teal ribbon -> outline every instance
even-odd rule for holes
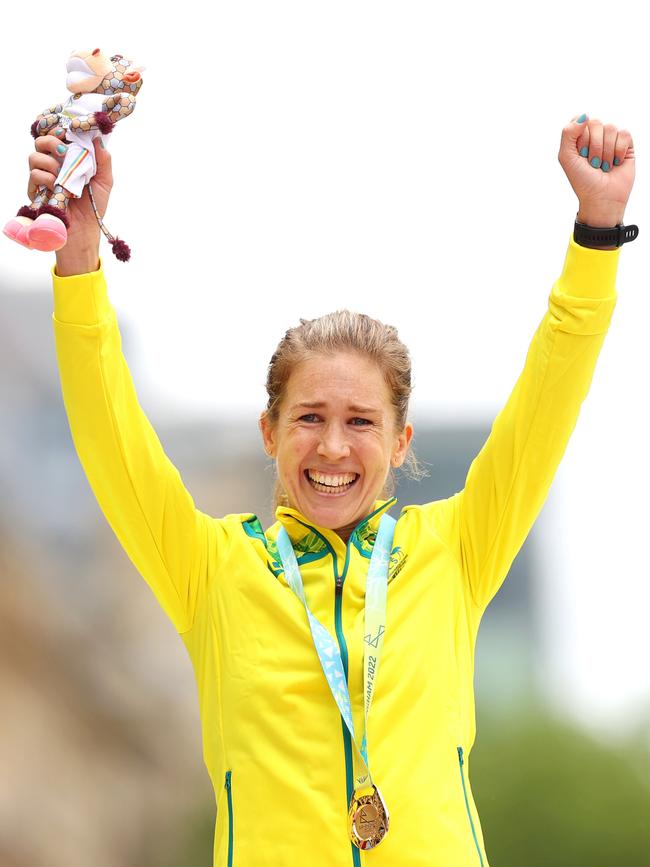
[[[375,688],[386,628],[386,608],[388,573],[396,520],[385,513],[381,518],[368,569],[366,584],[364,622],[364,730],[361,745],[357,742],[347,681],[338,645],[328,631],[310,611],[305,595],[301,573],[291,541],[284,527],[280,528],[277,538],[278,551],[288,585],[304,605],[316,650],[328,684],[362,762],[362,773],[355,776],[355,788],[368,787],[373,785],[368,763],[366,735],[368,718]]]

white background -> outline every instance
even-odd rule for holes
[[[557,159],[562,126],[582,112],[633,132],[638,172],[625,220],[640,225],[640,239],[622,249],[618,277],[619,300],[587,400],[551,491],[546,610],[550,687],[561,703],[592,724],[626,728],[650,705],[649,642],[648,469],[648,220],[646,165],[648,160],[647,39],[639,3],[441,4],[418,2],[235,2],[227,3],[79,5],[35,1],[13,9],[3,22],[4,88],[2,199],[6,220],[25,202],[31,122],[45,106],[65,98],[65,63],[72,49],[86,47],[135,57],[147,66],[135,113],[110,138],[115,184],[105,224],[133,247],[132,262],[118,264],[104,241],[101,249],[113,302],[132,335],[147,401],[178,415],[237,414],[254,426],[253,412],[263,407],[266,364],[284,331],[299,320],[342,307],[362,310],[396,325],[412,352],[415,376],[413,419],[492,420],[509,394],[562,265],[578,203]],[[52,257],[4,242],[1,255],[12,286],[48,286]]]

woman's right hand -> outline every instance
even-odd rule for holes
[[[97,270],[99,262],[99,244],[101,232],[90,201],[88,190],[84,189],[81,199],[71,198],[68,204],[67,213],[70,222],[66,245],[56,253],[56,273],[60,276],[68,276]],[[60,138],[55,135],[38,136],[35,140],[35,151],[29,157],[30,173],[28,187],[29,199],[33,200],[37,186],[44,184],[52,191],[66,153],[59,153],[57,148],[65,144],[63,130]],[[99,136],[94,142],[97,171],[91,182],[96,206],[102,220],[106,211],[113,183],[111,157],[108,151],[101,147]]]

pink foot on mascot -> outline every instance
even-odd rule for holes
[[[28,206],[24,206],[19,210],[18,215],[7,222],[3,229],[3,233],[10,239],[30,249],[31,249],[28,238],[28,233],[29,227],[33,224],[38,212]]]
[[[64,247],[67,241],[67,229],[69,222],[66,214],[62,211],[58,214],[54,214],[55,208],[46,205],[39,208],[39,215],[26,230],[27,240],[30,248],[46,252],[56,251]]]

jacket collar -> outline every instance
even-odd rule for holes
[[[318,526],[314,524],[297,510],[286,506],[278,506],[275,515],[277,520],[286,530],[293,543],[299,542],[312,534],[322,542],[326,542],[335,552],[345,551],[347,545],[334,530]],[[350,542],[362,531],[365,533],[369,531],[376,533],[382,515],[398,502],[396,497],[385,500],[376,500],[373,505],[373,510],[357,524],[350,535]]]

